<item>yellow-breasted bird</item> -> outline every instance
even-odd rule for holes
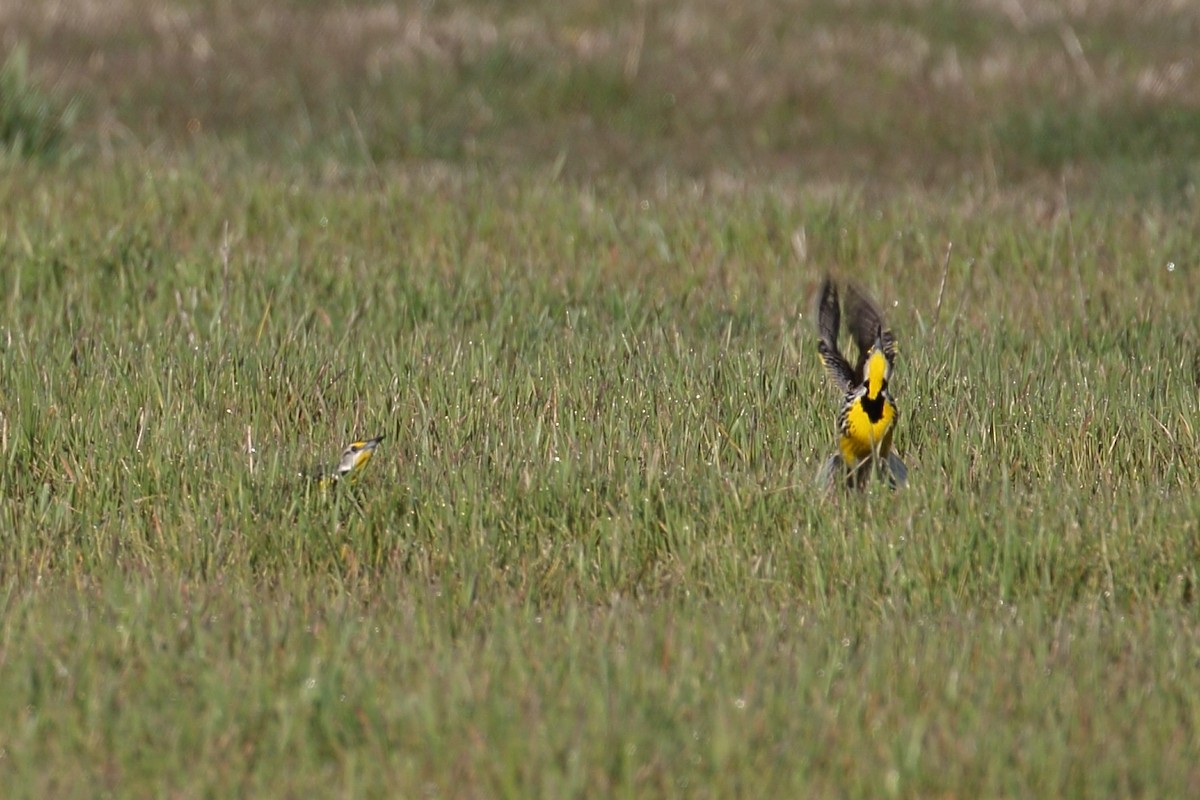
[[[313,470],[309,473],[312,478],[323,484],[330,484],[342,481],[353,483],[360,477],[362,470],[371,458],[380,442],[384,439],[386,435],[380,435],[371,439],[355,441],[351,443],[345,448],[337,465]]]
[[[896,344],[892,331],[884,326],[882,315],[877,306],[860,290],[852,284],[846,285],[846,299],[840,306],[837,286],[827,276],[820,287],[818,298],[818,352],[835,385],[845,394],[838,420],[838,451],[827,459],[819,474],[819,482],[826,487],[832,487],[840,469],[849,487],[864,488],[872,471],[882,472],[893,487],[905,484],[908,469],[892,449],[892,440],[899,411],[889,391],[889,382],[896,355]],[[839,328],[843,311],[846,319],[846,327],[858,350],[857,360],[853,368],[838,346]]]

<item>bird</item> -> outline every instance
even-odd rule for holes
[[[838,286],[826,275],[818,292],[818,353],[835,386],[845,395],[838,417],[838,450],[825,461],[818,475],[818,483],[828,488],[833,488],[840,469],[848,487],[864,489],[872,472],[880,472],[894,489],[907,483],[907,467],[891,447],[899,410],[889,390],[889,383],[897,351],[894,334],[885,325],[879,307],[861,290],[852,284],[846,284],[845,300],[839,304]],[[844,312],[846,327],[858,350],[856,363],[852,366],[838,346],[839,329]]]
[[[308,472],[308,477],[323,485],[334,484],[343,481],[352,484],[358,480],[363,469],[373,456],[376,449],[385,436],[381,434],[373,438],[351,442],[342,452],[339,463],[335,466],[329,467],[319,467]]]

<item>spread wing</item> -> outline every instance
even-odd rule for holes
[[[881,344],[883,352],[888,361],[889,365],[894,365],[897,351],[895,337],[893,333],[890,329],[885,328],[881,334]]]
[[[818,292],[818,351],[828,373],[841,392],[850,392],[856,383],[855,373],[838,348],[837,342],[840,323],[840,311],[837,290],[831,279],[826,277]]]
[[[845,307],[847,322],[847,327],[858,348],[858,368],[855,373],[859,375],[867,354],[878,339],[881,343],[884,354],[890,364],[894,363],[896,351],[895,338],[891,331],[884,327],[882,314],[877,306],[860,288],[853,284],[847,284]]]

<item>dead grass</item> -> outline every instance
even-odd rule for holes
[[[568,174],[751,171],[783,172],[817,180],[956,181],[966,173],[1004,181],[1103,171],[1111,160],[1130,158],[1129,148],[1105,149],[1106,122],[1134,107],[1139,127],[1163,132],[1131,157],[1155,158],[1155,141],[1187,140],[1166,156],[1190,161],[1200,150],[1196,137],[1171,121],[1200,103],[1190,36],[1200,22],[1200,13],[1188,4],[1156,4],[1151,10],[1115,3],[976,2],[965,7],[942,0],[861,6],[818,0],[780,4],[761,0],[731,8],[722,3],[578,3],[538,6],[477,2],[443,8],[234,2],[176,3],[125,1],[119,3],[24,4],[2,11],[6,46],[29,41],[34,66],[46,83],[86,97],[88,131],[109,153],[128,143],[169,152],[216,139],[270,158],[354,161],[365,164],[434,159],[505,166],[551,166]],[[1083,137],[1065,137],[1083,119]]]

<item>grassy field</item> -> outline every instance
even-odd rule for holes
[[[428,4],[410,10],[369,4],[85,2],[6,9],[0,93],[0,781],[6,797],[1185,797],[1200,794],[1200,238],[1196,237],[1200,102],[1193,56],[1196,12],[1127,10],[1124,3],[836,3],[702,3]],[[812,479],[831,447],[838,399],[816,359],[810,295],[826,271],[860,281],[881,300],[900,339],[898,445],[911,470],[908,489],[823,498]],[[388,435],[354,491],[325,493],[296,480],[299,468],[334,458],[347,440]]]

